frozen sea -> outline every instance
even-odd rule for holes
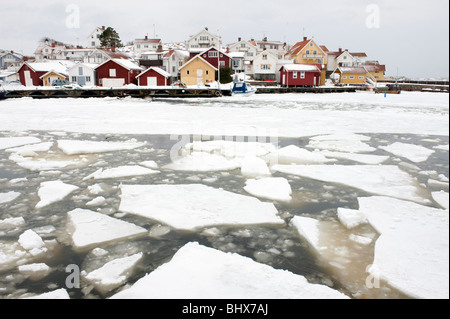
[[[251,299],[352,298],[356,299],[449,298],[449,250],[448,218],[449,166],[449,94],[407,92],[390,96],[361,93],[261,95],[212,99],[73,99],[53,100],[13,99],[0,102],[0,298],[80,298]]]

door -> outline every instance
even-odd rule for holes
[[[103,81],[103,87],[107,87],[111,88],[118,87],[123,87],[125,84],[125,79],[119,78],[104,78]]]
[[[148,77],[147,80],[147,86],[154,87],[158,86],[157,85],[157,77]]]
[[[203,84],[203,71],[202,69],[198,69],[197,72],[197,84],[198,86],[202,86]]]
[[[85,86],[86,84],[86,77],[84,76],[78,76],[77,79],[77,84],[81,86]]]
[[[25,82],[25,86],[33,86],[33,81],[31,77],[31,73],[28,69],[27,71],[24,71]]]

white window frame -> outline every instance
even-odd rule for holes
[[[109,72],[109,76],[111,77],[115,77],[117,76],[117,72],[116,69],[110,69]]]
[[[305,79],[306,74],[304,73],[306,72],[301,72],[300,78],[303,79]]]

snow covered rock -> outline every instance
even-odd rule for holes
[[[245,191],[250,194],[257,197],[272,200],[284,202],[288,202],[292,199],[291,195],[292,191],[291,187],[287,179],[280,177],[268,177],[270,178],[252,179],[246,181],[246,185],[244,188]]]
[[[177,229],[186,230],[194,230],[217,225],[239,225],[268,224],[281,225],[285,222],[277,216],[277,211],[273,203],[264,203],[253,197],[232,193],[224,190],[196,184],[190,185],[121,185],[121,198],[120,211],[144,217],[163,223]]]
[[[297,275],[285,270],[278,270],[266,265],[256,262],[249,258],[234,254],[226,253],[194,243],[188,243],[177,252],[170,262],[161,266],[151,273],[141,279],[130,288],[115,294],[111,299],[259,299],[347,299],[347,296],[324,285],[310,284],[303,276]]]
[[[67,213],[67,228],[68,232],[71,237],[73,246],[77,250],[83,250],[91,248],[93,246],[129,238],[141,235],[147,234],[147,230],[143,228],[130,223],[88,210],[76,209]]]
[[[37,210],[38,209],[42,208],[54,203],[62,200],[73,192],[79,188],[73,185],[66,184],[61,181],[50,181],[48,182],[42,182],[39,189],[38,194],[41,200],[36,206]]]

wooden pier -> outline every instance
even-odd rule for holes
[[[10,98],[17,98],[30,97],[35,99],[64,98],[97,98],[112,97],[123,98],[127,97],[140,98],[216,98],[224,96],[232,96],[231,89],[203,88],[163,88],[159,89],[145,88],[122,88],[68,89],[60,89],[39,87],[34,89],[23,89],[9,90],[4,97],[5,99]],[[265,87],[258,87],[257,94],[274,94],[297,93],[330,93],[353,92],[367,89],[364,87],[304,87],[290,88],[282,87],[269,86]]]

